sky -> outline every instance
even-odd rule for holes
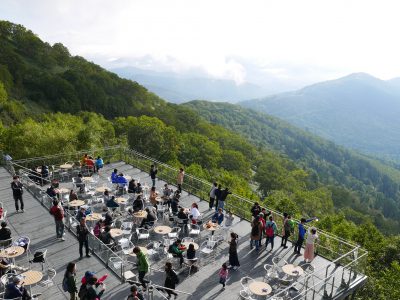
[[[400,1],[337,0],[190,0],[0,0],[0,18],[24,25],[50,44],[60,42],[67,46],[72,54],[85,57],[107,68],[131,66],[157,71],[198,72],[217,78],[233,79],[238,83],[277,80],[293,86],[303,85],[347,75],[356,72],[365,72],[382,79],[388,79],[400,76],[400,41],[398,37]]]

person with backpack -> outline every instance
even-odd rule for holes
[[[149,264],[146,255],[142,252],[140,248],[136,246],[133,250],[133,252],[137,257],[137,267],[139,275],[138,280],[139,278],[139,281],[142,285],[144,289],[145,291],[147,287],[146,282],[144,279],[145,275],[149,270]]]
[[[178,294],[172,290],[176,289],[175,288],[176,284],[180,283],[179,282],[179,279],[176,272],[173,270],[171,262],[166,262],[165,267],[165,272],[166,276],[164,286],[166,288],[165,291],[168,295],[168,297],[166,298],[170,299],[172,294],[173,295],[174,295],[175,300],[178,296]]]
[[[64,276],[63,280],[62,285],[64,292],[68,292],[70,295],[70,300],[76,300],[77,298],[77,291],[78,293],[76,282],[76,265],[74,262],[70,262],[67,266]]]
[[[268,243],[271,243],[271,250],[269,251],[272,251],[274,247],[274,238],[278,230],[277,227],[276,223],[273,220],[272,214],[270,217],[269,215],[269,221],[267,221],[265,227],[266,243],[265,245],[267,249]]]
[[[252,223],[251,237],[250,244],[250,249],[253,249],[253,244],[255,244],[256,250],[258,253],[260,244],[260,238],[262,231],[262,224],[259,219],[259,216],[256,216]]]
[[[288,248],[287,245],[288,238],[290,237],[292,229],[291,226],[291,216],[286,213],[284,213],[283,227],[282,236],[281,247],[286,248],[284,249]]]

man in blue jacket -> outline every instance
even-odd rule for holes
[[[300,223],[298,225],[298,231],[299,231],[298,235],[298,239],[295,245],[294,254],[300,255],[301,254],[300,251],[305,238],[306,230],[304,227],[304,224],[312,221],[316,219],[315,216],[314,218],[308,219],[302,218]]]

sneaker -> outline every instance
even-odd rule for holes
[[[284,249],[287,249],[289,247],[287,246],[283,246]]]
[[[65,241],[65,238],[62,237],[61,239],[60,237],[60,241]]]
[[[231,269],[232,268],[232,266],[230,265],[226,268]],[[234,267],[233,267],[234,268]]]
[[[92,256],[89,254],[87,254],[86,257],[90,258]]]

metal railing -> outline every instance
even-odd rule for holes
[[[90,153],[102,156],[105,162],[114,162],[123,161],[143,171],[149,171],[151,165],[157,165],[158,170],[157,177],[171,184],[176,184],[178,174],[179,170],[164,163],[147,156],[134,150],[123,147],[116,146],[88,151],[82,151],[70,153],[6,162],[6,166],[12,174],[21,169],[27,170],[43,164],[48,165],[59,165],[67,161],[80,161],[84,153]],[[365,260],[367,255],[367,251],[354,244],[339,237],[330,234],[322,230],[318,229],[319,241],[316,246],[317,254],[331,261],[327,268],[335,268],[337,265],[346,266],[340,269],[344,278],[347,268],[357,269],[358,273],[362,273],[360,261]],[[202,200],[209,201],[209,194],[212,184],[198,177],[186,173],[182,187],[185,191],[198,197]],[[241,218],[251,222],[251,211],[252,201],[236,194],[230,194],[225,202],[225,208]],[[314,276],[318,274],[322,274],[324,287],[332,279],[332,275],[324,268],[314,269]],[[283,224],[284,214],[265,207],[273,215],[274,219],[277,224]],[[294,243],[298,232],[297,225],[294,233],[289,239]],[[321,283],[320,281],[307,288],[316,290]]]

